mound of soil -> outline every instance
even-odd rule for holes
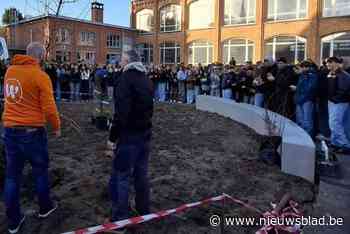
[[[177,207],[183,204],[226,193],[243,200],[263,211],[271,210],[270,203],[278,201],[285,192],[291,192],[296,200],[309,212],[314,198],[314,187],[302,179],[281,173],[278,167],[266,165],[258,161],[259,137],[250,129],[224,117],[195,110],[193,106],[160,104],[155,107],[153,143],[150,161],[151,201],[153,212]],[[28,234],[55,234],[101,224],[109,217],[111,206],[108,193],[108,184],[113,160],[105,155],[106,148],[107,132],[98,131],[89,121],[93,106],[87,104],[83,105],[63,104],[61,111],[66,117],[73,119],[80,124],[82,131],[78,133],[67,120],[63,124],[63,137],[59,139],[50,138],[49,147],[51,162],[50,174],[52,185],[52,196],[61,203],[58,212],[47,220],[39,221],[33,215],[37,209],[30,170],[26,168],[24,175],[22,197],[23,210],[29,215],[22,232]],[[139,226],[150,234],[201,233],[221,233],[220,228],[210,228],[209,217],[213,214],[219,214],[244,216],[256,214],[235,204],[227,203],[224,207],[221,203],[196,209],[159,221]],[[236,227],[232,229],[225,229],[224,233],[254,233],[259,227]],[[4,205],[0,203],[0,233],[5,233],[6,221]]]

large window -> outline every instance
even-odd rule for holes
[[[306,59],[306,39],[299,37],[289,37],[282,36],[278,37],[275,37],[267,41],[265,45],[265,57],[269,59],[275,60],[282,57],[286,58],[288,62],[292,63],[296,63]]]
[[[119,63],[121,59],[121,55],[120,54],[112,53],[107,53],[106,58],[107,63],[111,64],[115,64]]]
[[[69,30],[65,28],[60,28],[57,32],[56,42],[58,43],[69,44],[70,42]],[[31,38],[38,36],[36,35],[31,35],[30,34]],[[33,31],[32,32],[33,34]]]
[[[110,48],[119,48],[120,46],[120,36],[113,33],[108,33],[107,36],[107,47]]]
[[[77,52],[77,59],[80,61],[84,61],[84,63],[95,64],[96,60],[96,52],[94,51],[89,51],[81,50]]]
[[[343,16],[350,15],[350,0],[324,0],[323,11],[323,16],[326,17],[339,16]]]
[[[350,32],[342,32],[344,33],[339,33],[335,34],[322,38],[321,50],[322,58],[323,59],[333,56],[337,56],[341,57],[348,62],[350,62]]]
[[[153,10],[148,9],[144,9],[136,13],[136,28],[145,32],[149,32],[153,31],[154,23],[154,15]]]
[[[225,0],[224,19],[224,24],[227,25],[250,24],[256,22],[256,0]]]
[[[167,5],[160,10],[160,31],[163,32],[171,32],[180,31],[181,29],[181,7],[178,5]]]
[[[238,64],[243,64],[248,61],[252,61],[254,52],[254,42],[248,40],[240,39],[230,39],[232,40],[228,40],[223,43],[223,62],[228,64],[231,60],[233,57],[237,63]]]
[[[306,18],[307,14],[307,10],[308,0],[268,0],[268,20],[279,21],[277,20],[282,20],[301,19]]]
[[[163,64],[176,64],[180,63],[180,48],[181,48],[179,44],[175,42],[165,42],[160,44],[160,63]]]
[[[95,45],[96,37],[96,33],[94,32],[81,32],[80,35],[80,40],[79,44],[82,45],[89,46],[93,46]]]
[[[191,3],[189,7],[189,29],[197,29],[213,27],[215,1],[213,0],[196,0]]]
[[[195,41],[189,45],[188,56],[188,63],[191,64],[199,64],[199,63],[204,65],[211,64],[213,61],[213,44],[207,41]]]
[[[56,52],[56,61],[59,62],[63,63],[64,62],[70,62],[71,60],[71,52],[67,51],[63,51],[59,50],[57,51]]]
[[[137,50],[140,56],[141,60],[144,64],[149,64],[153,63],[153,45],[145,43],[141,44],[138,44],[136,47]]]

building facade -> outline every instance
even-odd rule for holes
[[[91,6],[91,20],[83,20],[67,17],[51,15],[40,16],[21,21],[15,24],[6,25],[6,38],[10,53],[23,53],[30,42],[41,42],[47,49],[47,56],[49,60],[54,60],[58,62],[70,62],[74,63],[80,61],[92,64],[103,64],[107,62],[113,63],[120,60],[121,54],[123,50],[129,49],[134,46],[134,42],[136,31],[130,28],[107,24],[103,23],[103,17],[104,5],[94,1]]]
[[[274,59],[285,56],[289,62],[295,62],[309,58],[320,64],[322,58],[334,55],[341,56],[350,61],[350,0],[214,0],[133,0],[132,5],[131,23],[133,28],[140,30],[135,38],[137,47],[145,63],[164,64],[174,64],[182,62],[186,64],[206,64],[214,62],[228,63],[233,57],[239,64],[249,61],[257,62],[266,59]]]

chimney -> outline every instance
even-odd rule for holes
[[[103,23],[104,13],[104,4],[97,1],[93,1],[91,7],[91,18],[92,22],[97,23]]]

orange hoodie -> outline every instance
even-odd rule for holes
[[[5,127],[26,126],[41,127],[46,125],[47,121],[52,125],[54,131],[60,130],[60,120],[54,98],[52,85],[50,79],[46,73],[42,71],[37,60],[29,56],[23,55],[15,55],[12,61],[12,66],[9,67],[5,75],[4,84],[5,107],[2,119]]]

